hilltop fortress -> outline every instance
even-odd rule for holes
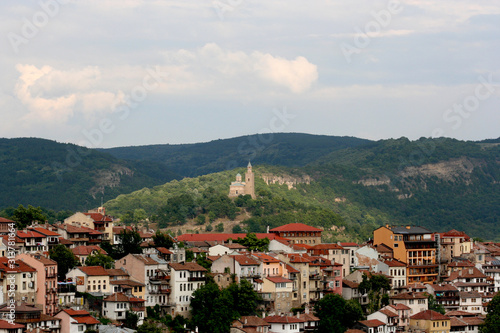
[[[247,166],[247,171],[245,174],[245,181],[242,181],[242,176],[238,173],[235,181],[231,183],[229,193],[230,198],[238,197],[240,195],[250,195],[254,199],[256,198],[255,194],[254,177],[250,161]]]

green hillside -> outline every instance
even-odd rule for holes
[[[20,204],[38,206],[58,210],[81,210],[93,208],[99,205],[102,198],[106,201],[115,197],[121,193],[128,193],[141,188],[164,183],[175,178],[177,176],[162,164],[130,161],[122,161],[109,154],[69,144],[58,143],[53,141],[34,138],[20,138],[16,139],[0,139],[0,209],[11,206],[16,207]]]
[[[192,177],[232,169],[239,166],[247,164],[250,159],[254,165],[263,164],[297,167],[306,165],[331,152],[350,147],[356,147],[372,142],[368,140],[351,137],[343,137],[305,134],[299,133],[269,133],[267,134],[252,135],[203,143],[174,145],[155,145],[111,148],[102,150],[122,159],[161,162],[176,173],[184,177]]]
[[[246,221],[246,227],[260,232],[267,225],[276,225],[305,220],[314,225],[320,225],[319,221],[326,223],[325,229],[333,229],[332,236],[337,239],[366,239],[375,228],[386,223],[423,225],[435,231],[445,231],[453,228],[463,230],[472,236],[500,240],[500,235],[500,193],[498,184],[500,180],[500,148],[497,144],[466,142],[450,139],[424,139],[413,141],[403,138],[395,140],[384,140],[353,148],[348,148],[332,152],[303,167],[295,168],[275,166],[254,166],[256,177],[256,188],[262,199],[269,200],[258,203],[250,202],[250,210],[243,204],[238,209],[250,211],[252,218]],[[172,182],[149,189],[144,189],[128,195],[123,195],[105,204],[110,211],[118,215],[136,209],[143,209],[154,219],[161,210],[168,206],[169,199],[187,193],[193,198],[192,217],[207,212],[202,199],[206,190],[211,187],[221,196],[226,196],[231,182],[237,172],[243,173],[245,169],[236,169]],[[266,184],[262,177],[293,185]],[[266,205],[270,205],[274,208],[266,213]],[[257,204],[261,204],[260,209],[254,209]]]

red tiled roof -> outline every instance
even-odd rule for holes
[[[253,256],[257,258],[259,260],[265,263],[278,263],[281,261],[269,255],[262,253],[253,253]]]
[[[385,309],[382,309],[378,311],[389,317],[397,317],[399,316],[395,313],[389,310]]]
[[[359,244],[352,242],[341,242],[340,245],[344,247],[359,247]]]
[[[418,313],[410,317],[410,319],[414,319],[433,320],[448,320],[451,318],[449,317],[441,314],[435,311],[431,310],[426,310]]]
[[[309,259],[304,257],[299,254],[288,254],[286,255],[290,258],[290,262],[293,263],[309,263],[312,261]]]
[[[311,247],[312,250],[331,249],[344,249],[343,247],[335,243],[328,244],[324,244],[324,243],[322,244],[318,244]]]
[[[267,316],[269,317],[265,317],[264,320],[269,323],[284,323],[282,324],[291,323],[301,323],[305,321],[294,316]]]
[[[83,267],[78,267],[81,271],[90,276],[109,276],[109,274],[106,270],[106,269],[101,266],[85,266]]]
[[[174,253],[164,247],[158,247],[156,248],[160,253],[165,254],[172,254]]]
[[[62,236],[56,232],[49,230],[45,228],[40,227],[36,227],[34,228],[29,228],[36,231],[41,234],[45,235],[46,236]]]
[[[274,283],[289,283],[294,282],[290,280],[282,277],[267,277],[265,278]]]
[[[42,238],[46,237],[44,235],[34,231],[28,230],[26,232],[22,231],[17,231],[17,236],[21,238]]]
[[[80,324],[84,324],[89,325],[100,324],[100,321],[99,321],[95,318],[89,315],[89,316],[76,317],[72,317]]]
[[[89,255],[93,252],[96,251],[102,254],[108,255],[107,254],[107,252],[100,247],[96,245],[90,245],[86,246],[80,245],[81,246],[77,246],[71,249],[74,255],[82,255],[84,256]]]
[[[388,305],[397,310],[411,310],[411,308],[401,303],[399,303],[395,305]]]
[[[424,292],[410,292],[406,293],[402,293],[392,296],[391,299],[404,299],[402,300],[411,299],[427,299],[427,297]]]
[[[381,321],[377,319],[372,319],[374,320],[368,320],[360,321],[359,323],[365,326],[370,327],[374,327],[385,326],[386,324]]]
[[[111,217],[98,213],[83,213],[84,215],[89,216],[95,221],[110,222],[114,221],[111,218]]]
[[[240,264],[238,265],[245,266],[258,266],[259,264],[259,262],[258,262],[252,258],[249,257],[244,255],[233,255],[232,258]]]
[[[189,263],[180,264],[182,263],[171,263],[168,265],[174,269],[174,270],[179,271],[183,270],[194,271],[208,271],[204,267],[196,263],[192,262],[187,262]]]
[[[15,267],[11,267],[8,263],[9,258],[5,257],[0,257],[0,264],[2,264],[5,271],[18,272],[36,272],[36,269],[27,264],[21,260],[15,260]]]
[[[320,232],[323,230],[301,223],[290,223],[292,224],[288,224],[271,229],[270,232]]]
[[[103,301],[112,302],[129,302],[129,297],[122,293],[115,293],[103,299]]]
[[[235,239],[246,237],[242,234],[220,233],[214,234],[185,234],[181,235],[176,238],[179,241],[211,241],[226,242],[230,239],[237,240]],[[270,240],[277,239],[286,239],[271,233],[255,233],[257,239],[262,239],[267,238]]]
[[[474,278],[486,278],[487,276],[478,269],[475,267],[470,267],[457,271],[451,272],[450,275],[445,281],[449,282],[452,281],[459,279]]]
[[[10,220],[6,218],[0,217],[0,223],[15,223],[15,221]]]
[[[390,267],[406,267],[406,264],[396,259],[388,259],[390,260],[385,260],[384,263],[386,264]]]
[[[300,273],[300,271],[287,264],[286,263],[286,268],[289,273]]]
[[[342,280],[343,285],[344,285],[352,289],[355,289],[359,287],[359,283],[354,282],[349,280],[343,279],[345,280]]]
[[[69,309],[65,309],[61,311],[63,311],[67,313],[68,315],[73,316],[85,316],[90,315],[90,313],[84,310],[77,310]]]
[[[444,233],[443,236],[446,237],[463,237],[467,240],[471,238],[464,232],[455,230],[456,229],[453,229],[449,231]]]
[[[0,329],[11,330],[9,329],[23,328],[24,330],[25,326],[24,325],[15,323],[11,323],[7,321],[3,320],[0,320]],[[2,221],[0,221],[0,222],[4,222]]]

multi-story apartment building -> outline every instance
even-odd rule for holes
[[[392,249],[394,258],[407,264],[407,280],[408,284],[416,282],[425,283],[436,283],[439,272],[439,264],[436,259],[438,249],[438,245],[434,234],[427,229],[416,226],[391,226],[387,225],[374,230],[373,245],[379,245],[383,244]]]
[[[308,249],[308,254],[316,256],[321,256],[329,260],[333,261],[342,265],[342,272],[343,276],[347,276],[350,272],[351,260],[351,251],[335,243],[329,244],[321,244],[315,245]]]
[[[8,258],[4,257],[0,257],[0,270],[4,270],[2,274],[4,278],[3,281],[2,290],[6,293],[10,290],[11,286],[15,286],[14,300],[25,302],[31,304],[36,304],[37,276],[37,270],[23,261],[16,259],[14,264],[9,263]],[[6,295],[4,295],[4,301],[6,301]]]
[[[84,227],[99,231],[103,234],[102,240],[111,242],[113,238],[113,219],[105,214],[105,210],[104,207],[99,207],[98,209],[90,211],[86,213],[78,212],[69,217],[64,220],[64,224],[67,224],[79,227]]]
[[[440,233],[440,238],[441,254],[440,252],[441,257],[444,261],[451,262],[451,259],[455,257],[460,257],[464,254],[468,254],[472,252],[473,243],[472,239],[468,235],[463,232],[453,229],[449,231],[444,233]]]
[[[103,299],[102,315],[114,321],[124,322],[126,318],[126,313],[130,312],[138,316],[138,320],[137,324],[142,326],[146,314],[144,304],[145,300],[121,293],[115,293]]]
[[[115,262],[115,268],[119,269],[123,269],[129,274],[132,279],[145,285],[145,306],[153,306],[157,304],[161,306],[168,306],[168,295],[161,292],[161,285],[149,282],[154,281],[167,280],[167,276],[165,274],[168,270],[168,264],[165,260],[154,254],[149,255],[143,254],[129,254],[121,259],[120,259]],[[164,286],[165,293],[168,289]]]
[[[76,287],[78,292],[86,292],[98,296],[110,295],[112,293],[112,289],[110,285],[110,276],[108,272],[103,267],[99,266],[86,266],[84,267],[78,267],[71,270],[66,274],[66,279],[71,282],[76,282]]]
[[[293,223],[285,225],[272,229],[268,231],[282,238],[288,239],[293,244],[302,244],[315,245],[321,243],[321,236],[322,230],[317,228],[300,223]]]
[[[263,284],[261,296],[268,311],[273,311],[277,313],[288,313],[292,307],[292,303],[293,281],[282,277],[267,277],[263,279]]]
[[[58,299],[57,294],[57,277],[58,267],[56,262],[40,254],[20,254],[16,258],[26,263],[36,269],[37,273],[36,303],[42,305],[43,313],[52,316],[54,316],[57,310]]]
[[[193,262],[187,263],[169,263],[170,271],[170,281],[172,290],[170,297],[171,301],[170,305],[171,307],[170,311],[172,316],[179,314],[185,316],[189,316],[191,296],[193,292],[205,284],[205,275],[207,271],[205,268],[198,264]]]

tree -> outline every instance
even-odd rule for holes
[[[220,223],[216,225],[215,231],[219,233],[225,232],[224,231],[224,224],[222,223]]]
[[[487,309],[487,314],[484,323],[480,328],[480,333],[495,333],[500,332],[500,294],[497,294],[489,303]]]
[[[161,327],[156,323],[150,321],[146,321],[141,325],[137,327],[137,333],[163,333],[163,331]]]
[[[444,315],[446,311],[443,305],[437,303],[435,298],[434,295],[426,293],[427,294],[428,302],[428,309],[431,310],[435,311]]]
[[[49,255],[51,259],[57,262],[58,266],[58,277],[60,281],[65,280],[67,272],[71,269],[79,264],[78,260],[72,252],[62,244],[58,244],[49,251]]]
[[[97,252],[97,253],[89,255],[85,261],[85,265],[90,266],[101,266],[107,269],[114,268],[114,266],[115,262],[113,258],[107,255]]]
[[[212,262],[207,259],[206,257],[206,253],[202,252],[197,255],[196,260],[197,264],[201,265],[203,267],[208,270],[212,269],[211,268]],[[187,256],[187,252],[186,250],[186,254]]]
[[[261,300],[262,300],[258,293],[254,291],[252,284],[248,281],[243,278],[239,284],[233,283],[227,288],[232,297],[234,310],[241,316],[256,315],[257,308]]]
[[[345,322],[346,306],[346,302],[340,295],[336,294],[328,294],[318,301],[315,306],[315,314],[320,320],[317,330],[318,333],[344,333],[346,329]]]
[[[17,228],[22,229],[29,225],[35,221],[44,223],[47,219],[46,215],[44,215],[40,207],[34,207],[30,205],[26,208],[22,205],[20,205],[13,211],[13,220],[17,222]]]
[[[350,328],[351,327],[357,322],[363,319],[364,315],[363,310],[359,302],[355,299],[351,299],[346,301],[345,311],[345,319],[344,324],[345,322],[346,327]]]
[[[116,248],[116,254],[117,258],[121,258],[131,253],[134,254],[138,254],[142,253],[142,249],[139,245],[142,243],[142,239],[139,233],[135,230],[124,229],[119,235],[120,241]]]
[[[137,316],[139,315],[133,312],[127,311],[126,313],[126,317],[124,322],[124,326],[131,329],[137,329],[137,325],[139,317]]]
[[[154,236],[152,237],[155,245],[155,247],[163,247],[167,249],[171,248],[172,247],[174,242],[172,238],[168,233],[164,233],[158,230],[157,230]]]
[[[387,305],[388,297],[383,295],[390,289],[390,284],[389,279],[385,276],[381,274],[373,274],[369,277],[365,274],[363,274],[363,279],[358,288],[362,294],[368,293],[368,297],[370,301],[367,307],[368,312],[372,313],[379,310],[383,305]]]
[[[251,283],[243,279],[240,284],[233,283],[227,288],[221,290],[213,280],[209,280],[205,285],[195,291],[191,303],[192,325],[198,327],[200,333],[208,333],[213,332],[224,333],[228,332],[231,324],[236,319],[245,315],[255,315],[261,297],[255,292]]]
[[[206,216],[203,214],[199,214],[201,215],[198,215],[196,219],[197,221],[197,225],[204,225],[206,221]]]
[[[269,240],[268,238],[259,239],[257,238],[255,233],[249,233],[244,237],[246,238],[238,238],[235,242],[245,246],[249,249],[247,250],[253,250],[260,251],[264,252],[268,250]]]

